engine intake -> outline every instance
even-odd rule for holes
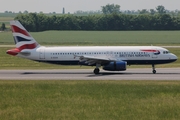
[[[103,66],[103,69],[109,71],[125,71],[126,69],[127,62],[121,61],[117,61],[115,62],[111,62],[107,65]]]

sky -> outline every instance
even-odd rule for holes
[[[19,11],[23,12],[26,10],[29,12],[38,12],[49,13],[51,12],[62,13],[63,6],[65,8],[65,12],[68,13],[68,12],[73,13],[79,10],[85,11],[89,11],[94,10],[92,11],[101,10],[101,6],[104,6],[108,4],[117,4],[121,6],[120,9],[123,10],[134,10],[151,9],[155,9],[158,5],[162,5],[166,8],[164,9],[172,10],[176,10],[176,9],[180,10],[180,0],[0,0],[0,12],[9,11],[15,12],[19,12]]]

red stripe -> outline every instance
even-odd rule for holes
[[[11,25],[12,31],[14,33],[20,33],[26,36],[30,36],[28,32],[27,31],[20,28],[14,25]]]
[[[18,48],[21,52],[23,49],[32,49],[36,48],[38,44],[36,43],[32,43],[34,44],[26,44]]]
[[[156,50],[142,50],[140,51],[149,52],[159,52]]]

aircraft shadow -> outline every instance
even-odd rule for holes
[[[50,75],[55,74],[60,74],[58,75],[65,74],[69,75],[74,74],[74,75],[77,74],[77,75],[80,74],[78,75],[83,74],[88,76],[86,77],[96,77],[100,76],[98,77],[103,76],[108,76],[119,75],[123,76],[121,75],[157,75],[155,74],[162,75],[180,75],[180,73],[160,73],[152,74],[154,73],[149,73],[145,72],[147,73],[142,73],[128,72],[100,72],[100,74],[95,75],[94,73],[90,72],[24,72],[20,74],[24,75],[37,74],[50,74],[48,75],[52,74]]]
[[[30,74],[90,74],[92,73],[84,72],[25,72],[21,74],[27,75]]]
[[[180,73],[155,73],[157,74],[149,73],[129,73],[131,72],[124,73],[126,72],[122,73],[114,73],[104,72],[106,73],[101,73],[97,75],[93,74],[87,76],[90,77],[96,77],[100,76],[98,77],[103,76],[108,76],[119,75],[123,76],[121,75],[157,75],[155,74],[160,75],[180,75]]]

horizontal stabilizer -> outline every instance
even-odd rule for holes
[[[8,51],[6,53],[10,55],[17,56],[15,55],[20,54],[25,56],[29,56],[31,53],[28,51],[21,51],[17,48],[13,48],[15,49],[6,50]]]
[[[20,51],[18,48],[14,48],[14,49],[7,50],[7,52],[6,53],[10,55],[14,55],[13,56],[17,55]]]

